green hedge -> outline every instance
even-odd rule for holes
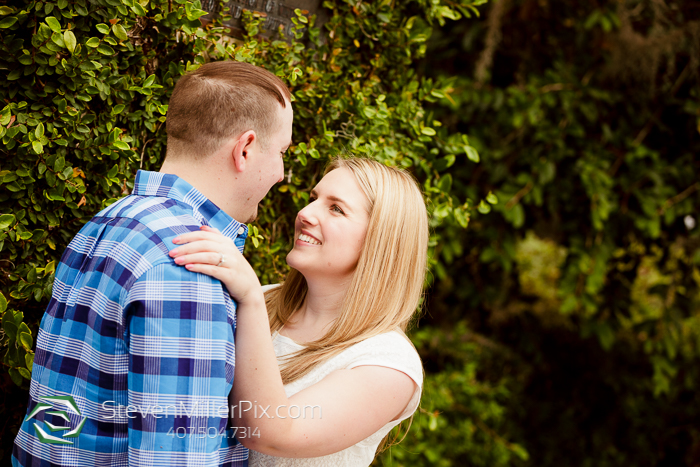
[[[442,122],[444,134],[469,129],[470,140],[483,156],[480,165],[455,165],[453,195],[475,199],[493,191],[501,201],[489,216],[473,220],[468,231],[446,229],[437,253],[446,267],[431,301],[434,319],[449,331],[462,322],[483,342],[498,343],[500,357],[479,366],[480,379],[503,381],[511,393],[505,404],[508,423],[498,434],[519,439],[530,454],[529,466],[696,466],[700,457],[700,269],[700,195],[700,31],[694,2],[641,0],[583,2],[572,0],[553,1],[499,0],[485,10],[485,22],[455,22],[435,34],[422,68],[450,92],[431,108]]]

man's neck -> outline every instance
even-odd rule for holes
[[[210,201],[240,223],[248,220],[240,205],[240,199],[232,195],[235,191],[236,180],[226,169],[224,160],[217,164],[213,159],[205,162],[197,161],[190,161],[184,162],[166,159],[159,172],[176,175],[186,181],[201,193]]]

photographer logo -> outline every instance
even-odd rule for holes
[[[64,421],[63,425],[67,425],[71,423],[67,413],[72,413],[79,416],[82,415],[75,401],[72,396],[55,396],[51,397],[43,397],[39,398],[40,401],[27,416],[25,421],[32,419],[42,412],[46,415],[54,415],[54,422],[58,418]],[[86,419],[84,416],[78,425],[72,429],[70,426],[61,426],[55,425],[46,421],[43,422],[44,429],[38,423],[34,423],[37,436],[40,442],[47,444],[55,444],[70,445],[74,443],[69,439],[78,437],[85,423]]]

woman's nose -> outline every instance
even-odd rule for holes
[[[318,222],[315,213],[314,203],[311,203],[299,211],[298,216],[299,219],[302,223],[310,225],[314,225]]]

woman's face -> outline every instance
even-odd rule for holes
[[[352,274],[356,267],[364,241],[369,220],[369,202],[351,172],[343,167],[328,173],[311,192],[310,203],[297,214],[295,225],[295,239],[293,248],[287,257],[287,263],[303,274],[308,281],[316,277],[328,279],[348,279]]]

